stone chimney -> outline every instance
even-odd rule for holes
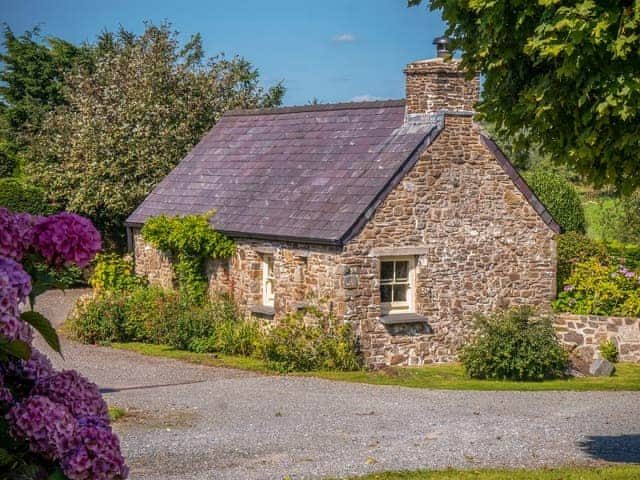
[[[474,110],[474,105],[479,99],[479,76],[467,81],[464,74],[459,68],[459,60],[451,58],[449,50],[449,39],[445,37],[437,37],[433,42],[437,47],[437,57],[432,59],[418,61],[408,64],[404,71],[406,78],[406,101],[407,115],[430,113],[442,111],[455,112],[470,112]]]

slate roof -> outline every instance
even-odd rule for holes
[[[383,101],[230,112],[223,116],[201,141],[137,208],[127,220],[127,226],[139,226],[149,217],[161,214],[174,215],[201,213],[216,209],[213,223],[216,229],[233,236],[286,239],[317,243],[342,244],[356,233],[386,194],[415,162],[420,153],[439,132],[440,127],[434,116],[405,122],[405,101]]]

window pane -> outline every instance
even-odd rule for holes
[[[406,302],[407,300],[407,285],[394,285],[393,288],[393,301],[396,302]]]
[[[408,278],[409,266],[409,262],[407,261],[397,261],[396,264],[396,280],[407,280]]]
[[[393,270],[394,262],[381,262],[381,280],[392,280],[393,278]]]
[[[390,285],[383,285],[380,287],[381,301],[383,303],[390,303],[392,300],[392,286]]]

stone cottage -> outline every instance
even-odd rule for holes
[[[335,104],[231,112],[226,114],[130,216],[126,222],[137,271],[156,283],[171,285],[172,269],[168,259],[142,240],[140,228],[147,218],[160,214],[177,215],[200,213],[215,209],[214,227],[235,239],[238,253],[227,261],[210,262],[210,289],[230,292],[246,314],[277,320],[287,313],[314,304],[354,326],[368,364],[417,364],[452,361],[466,337],[474,313],[521,304],[546,305],[555,296],[556,260],[555,236],[561,229],[493,141],[473,121],[473,108],[479,97],[479,79],[465,80],[456,60],[447,60],[446,44],[437,58],[410,63],[406,68],[406,100]]]

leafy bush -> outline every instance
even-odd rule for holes
[[[48,216],[59,210],[47,201],[44,191],[37,187],[25,183],[15,178],[0,178],[0,206],[15,212],[24,212],[36,215]]]
[[[571,183],[551,169],[543,167],[538,167],[526,173],[525,178],[538,197],[547,208],[557,222],[567,231],[572,231],[584,233],[586,224],[584,212],[579,195]]]
[[[613,363],[618,363],[618,357],[619,353],[616,344],[610,339],[600,344],[599,348],[602,358],[609,361]]]
[[[238,321],[235,305],[226,297],[221,296],[214,301],[201,305],[193,304],[178,292],[157,287],[149,287],[138,285],[128,290],[101,290],[92,297],[80,300],[65,327],[71,337],[85,343],[118,342],[143,342],[157,344],[167,344],[178,349],[200,352],[219,352],[229,354],[250,355],[254,352],[260,331],[257,324],[251,321]]]
[[[135,275],[133,261],[122,258],[116,254],[111,253],[109,254],[98,254],[94,262],[94,272],[90,281],[91,286],[98,291],[106,290],[113,291],[126,290],[145,283],[144,279]]]
[[[489,317],[478,316],[476,322],[476,337],[469,345],[462,349],[460,359],[469,377],[483,379],[518,380],[540,380],[562,376],[567,366],[568,356],[558,340],[550,317],[536,316],[534,310],[529,307],[520,308],[498,313]]]
[[[602,265],[597,259],[593,258],[584,262],[576,263],[572,274],[567,280],[562,292],[558,296],[557,300],[552,303],[553,307],[556,311],[569,312],[581,314],[629,316],[640,316],[640,286],[637,274],[621,265]]]
[[[640,245],[628,243],[627,244],[615,241],[606,243],[606,246],[610,259],[613,264],[621,264],[632,270],[640,269]]]
[[[259,355],[266,361],[269,368],[281,372],[320,370],[342,370],[346,371],[357,370],[363,366],[357,342],[350,326],[346,324],[335,326],[331,318],[324,316],[320,312],[310,310],[306,313],[311,315],[317,323],[312,325],[305,324],[304,319],[305,314],[301,312],[287,316],[280,323],[269,330],[264,334],[259,345]]]
[[[591,258],[595,258],[602,263],[608,263],[609,259],[609,254],[605,245],[595,241],[577,232],[568,232],[558,236],[557,245],[557,282],[559,291],[565,285],[567,280],[573,271],[574,265],[579,262],[585,261]]]
[[[144,239],[162,251],[170,254],[175,261],[174,267],[180,291],[196,303],[202,303],[206,297],[207,281],[205,266],[207,260],[213,258],[225,258],[231,256],[235,251],[235,243],[223,234],[214,230],[208,221],[215,212],[209,212],[201,215],[193,215],[169,217],[162,215],[148,219],[145,223],[141,232]]]

